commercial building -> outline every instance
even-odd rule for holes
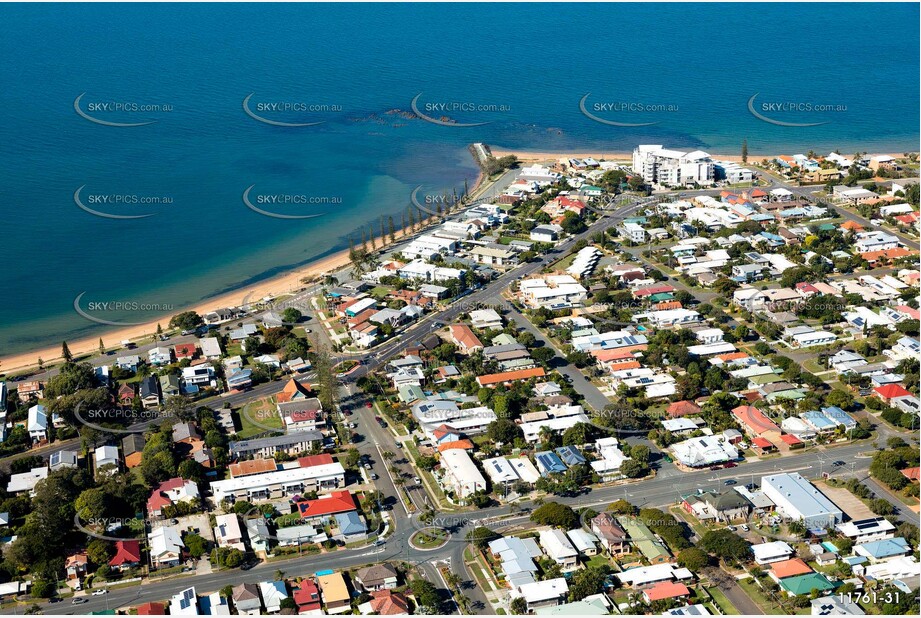
[[[843,514],[841,510],[799,473],[786,473],[762,477],[761,486],[763,493],[774,502],[779,513],[794,520],[801,521],[810,529],[822,529],[831,528],[843,520]]]

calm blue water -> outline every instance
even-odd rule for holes
[[[404,208],[415,185],[442,192],[477,176],[465,146],[474,141],[533,150],[593,149],[623,152],[641,141],[735,153],[745,137],[751,152],[826,150],[918,149],[918,6],[909,4],[774,5],[354,5],[81,5],[4,6],[0,53],[5,112],[0,120],[0,158],[5,218],[0,279],[0,355],[95,333],[99,327],[74,313],[73,297],[85,291],[84,301],[117,301],[185,305],[298,266],[346,246],[348,233]],[[281,214],[325,213],[324,217],[295,221],[264,217],[245,208],[240,195],[251,184],[259,194],[295,194],[336,199],[337,204],[263,206]],[[76,208],[72,194],[85,184],[82,196],[112,194],[169,197],[170,204],[92,205],[97,210],[117,214],[157,213],[154,217],[132,220],[101,219]],[[786,121],[828,121],[820,127],[797,129],[764,123],[747,112],[747,101],[758,92],[757,105],[780,101],[845,106],[834,112],[764,111]],[[324,125],[290,128],[258,123],[243,112],[242,99],[252,93],[251,103],[302,103],[325,106],[321,111],[264,112],[262,116],[282,122],[324,121]],[[408,108],[419,93],[420,111],[464,122],[491,122],[479,127],[444,127],[385,112]],[[92,123],[74,113],[74,99],[82,93],[81,110],[112,122],[158,121],[143,127],[117,128]],[[89,109],[104,101],[161,105],[160,111],[128,113]],[[586,108],[608,121],[660,123],[642,128],[615,127],[591,121],[579,111],[579,100],[590,92]],[[488,107],[472,111],[430,112],[426,104],[463,102]],[[120,312],[100,316],[121,321],[140,321],[154,314]],[[636,104],[666,106],[662,112],[636,112]],[[609,103],[634,104],[611,112]]]

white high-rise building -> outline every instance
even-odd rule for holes
[[[714,177],[714,164],[709,154],[699,150],[688,152],[666,149],[661,145],[638,145],[633,153],[633,172],[641,175],[646,182],[666,186],[679,186],[691,184],[707,185],[712,184]]]

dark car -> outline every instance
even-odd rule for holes
[[[259,564],[259,561],[252,561],[245,563],[240,567],[242,571],[247,571],[253,568]]]
[[[736,485],[737,483],[737,481],[733,479],[728,479],[724,481],[724,485],[730,486],[732,485]]]

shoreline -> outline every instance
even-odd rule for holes
[[[167,323],[172,316],[185,311],[196,311],[200,316],[220,308],[240,306],[246,298],[259,299],[293,293],[310,285],[303,283],[303,279],[318,279],[327,274],[338,271],[350,264],[348,248],[309,263],[292,271],[274,276],[257,283],[215,296],[191,305],[179,307],[159,319],[140,324],[101,330],[100,334],[67,342],[69,350],[76,357],[97,354],[101,338],[107,350],[123,350],[121,342],[127,340],[135,341],[155,336],[158,324],[168,331]],[[30,351],[0,357],[0,374],[5,376],[37,368],[40,358],[46,369],[62,360],[61,355],[61,344],[46,346]],[[388,237],[377,251],[388,251],[394,246],[404,242],[411,236],[427,229],[429,224],[414,232],[406,228],[395,230],[395,242],[391,243]],[[478,175],[468,194],[472,196],[490,183],[478,161]]]
[[[563,157],[570,158],[593,158],[597,160],[620,161],[632,161],[632,152],[590,152],[586,151],[574,152],[562,151],[558,152],[509,149],[490,146],[491,151],[494,157],[499,158],[505,156],[514,155],[521,161],[526,163],[556,161]],[[749,164],[755,165],[765,158],[769,160],[777,157],[777,154],[759,154],[749,153]],[[711,154],[711,158],[717,160],[741,163],[741,154],[735,155]],[[871,152],[867,156],[886,155],[898,158],[902,157],[904,153],[880,152]]]

